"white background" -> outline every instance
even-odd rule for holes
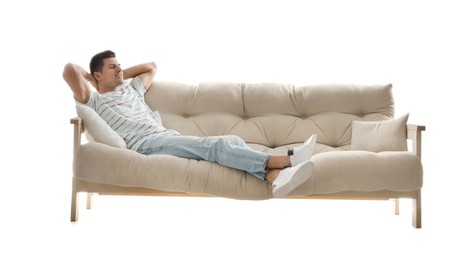
[[[242,1],[118,1],[3,1],[0,5],[0,70],[2,78],[1,106],[0,221],[0,259],[208,259],[408,259],[437,256],[447,259],[473,259],[473,174],[473,115],[472,100],[475,53],[473,4],[468,1]],[[423,191],[423,229],[411,228],[411,201],[402,201],[400,216],[391,215],[391,203],[386,201],[271,200],[267,201],[238,201],[216,198],[97,197],[92,211],[85,211],[85,198],[81,198],[79,223],[69,223],[72,138],[72,127],[68,120],[75,115],[72,94],[60,75],[66,62],[77,63],[87,68],[91,55],[107,49],[114,50],[124,67],[154,60],[158,66],[157,79],[196,82],[202,81],[283,82],[296,84],[317,83],[393,83],[397,115],[410,111],[410,123],[427,125],[423,137],[424,186]]]

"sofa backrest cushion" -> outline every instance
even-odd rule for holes
[[[247,142],[272,147],[276,147],[305,141],[313,133],[318,133],[318,143],[333,147],[349,147],[351,140],[351,128],[353,120],[368,121],[376,121],[394,118],[394,105],[391,84],[381,85],[362,85],[340,84],[312,85],[295,86],[290,84],[268,83],[235,83],[219,82],[192,84],[162,81],[155,81],[144,97],[151,110],[159,111],[165,127],[176,130],[186,135],[204,136],[233,134],[241,137]]]
[[[359,150],[375,152],[390,151],[407,151],[407,124],[409,113],[403,115],[396,118],[380,121],[361,121],[355,120],[352,124],[352,129],[351,150]]]
[[[98,142],[119,148],[127,148],[125,141],[99,116],[95,110],[86,105],[76,104],[76,110],[78,115],[83,121],[85,132],[87,139],[91,142]]]

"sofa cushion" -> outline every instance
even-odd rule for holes
[[[321,153],[313,156],[312,161],[314,164],[314,174],[311,179],[293,191],[288,195],[329,194],[338,192],[349,191],[374,192],[375,191],[396,191],[400,192],[415,191],[421,188],[423,184],[423,167],[420,158],[410,152],[404,152],[392,151],[376,153],[365,151],[334,151]]]
[[[409,116],[408,112],[398,118],[380,121],[358,121],[356,120],[352,122],[351,150],[361,150],[374,152],[389,151],[407,151],[407,121]]]
[[[81,179],[93,182],[132,187],[142,187],[166,191],[183,192],[194,194],[206,194],[237,199],[267,199],[272,198],[271,185],[243,172],[216,164],[205,161],[187,159],[166,155],[143,155],[127,149],[119,149],[99,143],[89,143],[81,146],[76,153],[73,166],[75,177]],[[407,152],[385,152],[377,153],[362,151],[338,151],[321,153],[313,156],[314,169],[313,176],[305,183],[293,191],[290,195],[299,196],[315,194],[325,194],[346,191],[357,191],[368,192],[385,190],[400,191],[414,191],[422,188],[422,167],[420,159],[414,154]],[[274,153],[274,148],[268,152]]]
[[[172,192],[184,192],[192,194],[209,194],[222,197],[257,200],[268,199],[272,197],[269,183],[238,170],[222,166],[218,164],[202,160],[184,159],[176,156],[155,154],[151,155],[144,155],[128,149],[119,149],[96,142],[82,145],[76,152],[73,163],[73,171],[76,178],[96,183],[107,184],[126,187],[141,187]]]
[[[365,85],[339,84],[326,84],[296,85],[280,83],[239,83],[217,82],[190,84],[162,81],[155,81],[145,95],[145,100],[153,111],[159,111],[165,127],[176,130],[185,135],[203,136],[224,135],[237,135],[241,137],[248,143],[263,145],[271,148],[304,142],[310,135],[316,133],[319,137],[318,142],[331,149],[349,149],[351,141],[351,125],[353,120],[376,121],[391,119],[394,115],[394,104],[391,84]]]
[[[126,148],[126,144],[124,140],[99,116],[95,110],[86,105],[76,104],[76,110],[79,117],[83,120],[85,129],[86,135],[89,141],[93,141],[98,142],[119,148]]]

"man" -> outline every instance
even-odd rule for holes
[[[262,180],[272,183],[274,197],[283,197],[310,178],[313,170],[313,165],[309,160],[312,154],[316,140],[316,135],[312,135],[303,145],[294,149],[292,155],[272,155],[251,149],[241,138],[234,136],[218,136],[206,137],[184,136],[173,130],[164,127],[159,116],[151,111],[144,101],[144,94],[151,87],[156,71],[156,66],[154,62],[136,65],[123,70],[113,51],[108,50],[94,55],[90,62],[90,73],[78,65],[69,63],[64,66],[63,77],[71,89],[77,102],[90,106],[106,121],[108,125],[124,139],[128,148],[143,154],[166,154],[190,159],[205,160],[247,172]],[[92,91],[89,84],[95,87],[96,91]],[[126,83],[125,79],[132,79]]]

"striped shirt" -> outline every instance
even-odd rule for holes
[[[146,104],[144,100],[145,89],[139,78],[135,77],[121,86],[119,90],[105,93],[91,92],[87,105],[94,109],[105,121],[109,126],[123,138],[129,149],[136,150],[150,134],[160,133],[166,130],[163,126],[161,119],[158,113],[154,113]]]

